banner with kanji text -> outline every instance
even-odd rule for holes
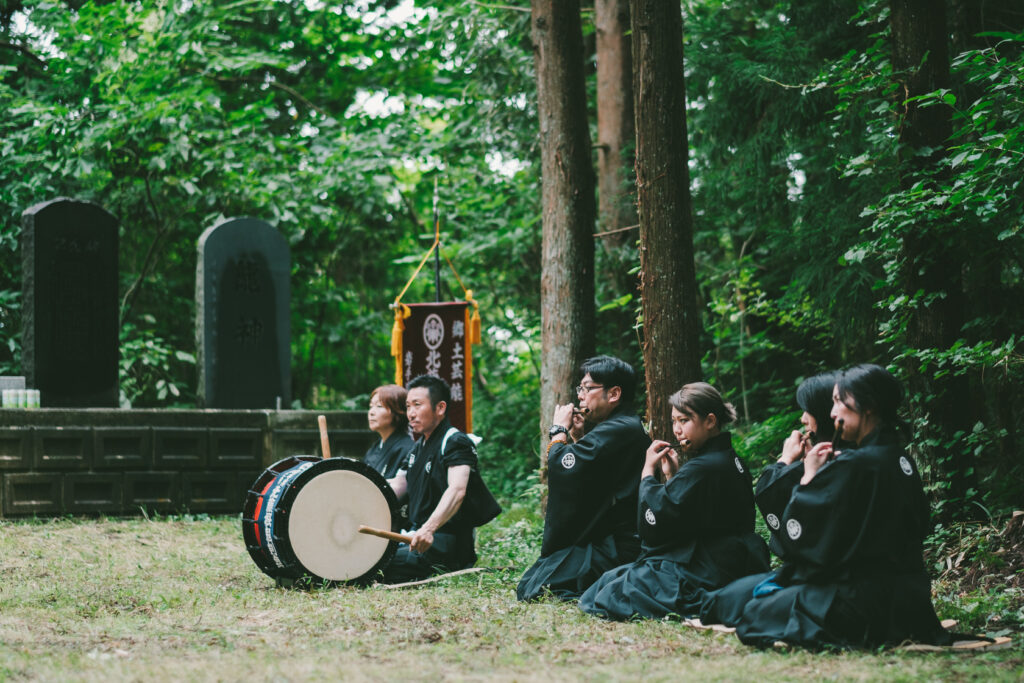
[[[405,309],[404,328],[401,332],[401,351],[396,360],[403,386],[416,376],[424,374],[438,376],[451,386],[451,400],[447,408],[447,415],[453,426],[465,432],[472,432],[472,359],[470,337],[470,316],[468,302],[454,302],[401,304]]]

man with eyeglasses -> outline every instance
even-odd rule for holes
[[[579,402],[579,411],[571,404],[555,406],[547,457],[549,489],[541,556],[523,576],[517,588],[518,600],[533,600],[547,591],[559,599],[575,600],[606,571],[635,560],[640,550],[636,527],[638,487],[647,449],[651,441],[631,407],[636,385],[636,373],[628,363],[610,356],[597,356],[584,362],[580,370],[583,377],[576,389]]]

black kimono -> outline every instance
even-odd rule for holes
[[[625,412],[620,408],[594,427],[576,443],[555,443],[548,452],[549,496],[540,558],[524,574],[517,588],[518,600],[533,600],[547,590],[560,599],[576,599],[598,578],[609,569],[634,560],[640,549],[634,518],[637,501],[637,491],[646,451],[651,442],[638,417]]]
[[[460,465],[467,465],[474,471],[478,465],[475,446],[466,434],[456,430],[451,437],[445,438],[452,425],[445,417],[427,439],[419,438],[400,468],[406,470],[408,497],[408,512],[413,531],[423,525],[434,511],[448,486],[447,479],[449,468]],[[452,571],[472,566],[476,560],[473,524],[467,515],[469,497],[480,492],[468,490],[458,513],[435,533],[433,545],[424,553],[415,552],[405,543],[400,544],[395,556],[384,571],[384,583],[394,583],[422,579],[439,572]],[[475,478],[471,476],[471,488]]]
[[[929,509],[916,466],[906,454],[894,430],[884,428],[870,434],[859,448],[846,447],[835,459],[821,468],[809,484],[793,486],[780,479],[778,485],[767,484],[758,496],[773,510],[783,504],[779,537],[786,561],[777,574],[765,576],[756,584],[736,623],[737,634],[744,643],[767,648],[779,640],[813,648],[829,644],[847,647],[872,647],[911,640],[939,644],[949,641],[930,604],[930,581],[923,566],[922,541],[929,531]]]
[[[414,445],[413,441],[406,431],[406,429],[396,430],[385,440],[380,440],[369,449],[364,456],[364,462],[378,472],[386,479],[391,479],[395,477]]]
[[[723,433],[710,440],[664,484],[651,476],[644,478],[640,485],[638,525],[644,551],[636,562],[607,572],[583,594],[579,603],[582,610],[607,618],[623,620],[633,617],[661,618],[670,615],[689,617],[697,615],[707,593],[740,577],[768,569],[768,552],[763,540],[754,531],[754,506],[751,475],[731,447],[731,434]]]
[[[771,554],[782,557],[785,552],[780,537],[781,519],[789,497],[778,495],[785,491],[790,491],[798,484],[804,473],[803,461],[787,464],[776,462],[764,468],[757,482],[755,501],[770,531],[769,548]],[[738,579],[727,585],[708,594],[701,608],[700,619],[707,624],[722,624],[735,627],[746,604],[751,598],[755,587],[773,574],[769,572],[762,572]],[[761,493],[772,486],[773,495],[768,499]]]
[[[789,495],[784,495],[786,491],[791,492],[798,484],[804,473],[804,466],[801,459],[793,463],[787,464],[777,462],[764,468],[758,480],[755,495],[755,501],[765,521],[770,533],[769,548],[772,554],[784,559],[785,550],[781,536],[785,533],[782,529],[781,520],[789,500]],[[771,489],[771,494],[761,494]]]

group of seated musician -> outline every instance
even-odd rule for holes
[[[796,391],[806,432],[793,431],[782,446],[782,456],[760,474],[755,491],[749,466],[734,452],[728,427],[737,416],[715,388],[703,382],[687,384],[670,397],[674,443],[650,439],[631,405],[638,384],[634,368],[620,359],[601,355],[583,363],[577,394],[580,406],[560,405],[554,409],[547,456],[548,498],[540,556],[518,582],[517,597],[525,602],[547,596],[576,602],[583,611],[612,620],[673,617],[733,627],[742,642],[766,648],[780,641],[813,648],[831,646],[868,648],[909,641],[946,645],[951,639],[935,617],[921,546],[929,530],[929,509],[918,470],[904,445],[904,426],[897,413],[904,394],[899,381],[879,365],[862,365],[809,378]],[[412,542],[401,546],[383,576],[386,582],[406,581],[470,566],[476,561],[473,531],[500,511],[478,475],[474,441],[451,426],[445,414],[449,387],[436,377],[418,377],[404,390],[393,385],[378,388],[371,397],[370,425],[382,438],[366,456],[400,496],[407,495]],[[771,534],[768,547],[754,529],[756,504]],[[770,570],[769,550],[779,558],[778,569]],[[406,442],[406,421],[418,440]]]
[[[762,472],[754,493],[748,465],[733,451],[728,427],[736,413],[713,386],[701,382],[685,385],[671,397],[674,444],[648,439],[628,406],[637,382],[631,366],[615,358],[599,357],[585,362],[578,392],[583,412],[561,405],[554,411],[548,455],[549,497],[541,556],[519,582],[518,598],[529,601],[545,594],[577,602],[582,610],[609,619],[677,617],[733,627],[742,642],[764,648],[782,642],[814,648],[829,646],[868,648],[911,641],[944,645],[952,640],[935,617],[921,546],[929,530],[929,510],[918,469],[904,447],[903,424],[897,414],[904,393],[898,380],[881,366],[867,364],[810,378],[797,389],[797,400],[807,432],[794,431],[783,445],[781,458]],[[770,548],[782,561],[778,569],[770,572],[768,547],[754,531],[756,503],[771,534]]]

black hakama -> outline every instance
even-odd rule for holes
[[[803,460],[788,464],[778,462],[768,465],[763,469],[756,486],[755,501],[770,531],[769,548],[771,554],[781,558],[785,553],[781,538],[781,520],[793,489],[797,486],[804,472]],[[772,572],[763,572],[742,578],[708,594],[701,609],[700,618],[704,623],[736,626],[747,602],[751,599],[755,587],[770,576]]]
[[[524,574],[517,587],[517,598],[524,601],[538,598],[546,591],[563,600],[577,599],[595,580],[610,569],[635,560],[641,547],[636,533],[635,518],[639,480],[650,439],[638,418],[619,409],[594,427],[576,443],[555,443],[548,452],[548,476],[549,492],[541,556]]]
[[[930,582],[923,565],[922,542],[930,529],[928,505],[917,469],[902,447],[895,432],[888,429],[872,432],[859,448],[847,448],[819,470],[809,484],[792,487],[780,521],[780,539],[786,560],[779,572],[758,582],[735,625],[742,642],[766,648],[778,641],[814,648],[830,645],[845,647],[871,647],[908,641],[943,644],[950,640],[938,621],[930,601]],[[769,484],[762,495],[774,495]]]
[[[709,441],[697,456],[686,462],[666,484],[659,483],[654,477],[647,477],[641,482],[638,527],[644,550],[636,562],[607,572],[580,599],[580,609],[607,618],[623,620],[635,617],[660,618],[670,615],[685,617],[697,616],[708,592],[721,587],[742,576],[767,569],[768,555],[764,542],[754,531],[754,509],[751,476],[732,448],[730,435],[725,433]]]

